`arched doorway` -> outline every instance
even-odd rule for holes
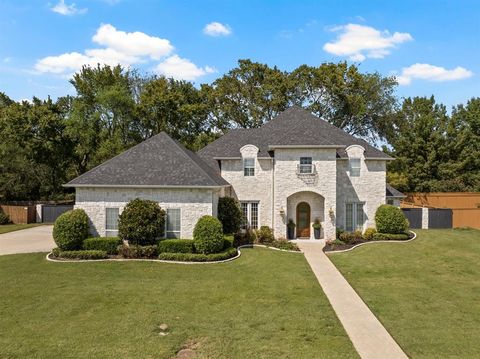
[[[304,238],[310,238],[310,224],[311,212],[310,205],[306,202],[300,202],[297,206],[296,210],[297,218],[296,225],[297,223],[297,237]]]

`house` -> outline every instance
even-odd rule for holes
[[[292,220],[296,223],[296,237],[301,238],[313,238],[312,223],[317,219],[322,223],[322,238],[335,238],[336,227],[341,227],[348,231],[363,230],[374,225],[374,214],[379,205],[386,203],[386,163],[392,158],[360,139],[354,137],[298,107],[291,107],[261,127],[253,129],[233,129],[195,154],[164,133],[156,135],[69,182],[66,186],[76,188],[76,208],[83,208],[90,217],[92,234],[103,236],[117,235],[118,214],[130,200],[138,197],[157,201],[167,212],[166,237],[191,238],[195,222],[203,215],[216,215],[219,196],[233,196],[239,200],[249,228],[259,228],[262,224],[271,227],[277,237],[286,236],[287,221]]]

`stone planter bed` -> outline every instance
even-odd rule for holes
[[[398,242],[404,242],[409,241],[415,238],[416,234],[410,230],[407,234],[409,236],[404,239],[400,239],[378,240],[358,240],[352,243],[336,244],[337,241],[327,242],[323,250],[325,252],[329,252],[346,251],[365,244],[372,243]]]

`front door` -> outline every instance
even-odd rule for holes
[[[310,238],[310,206],[307,202],[302,202],[297,205],[297,237],[304,238]]]

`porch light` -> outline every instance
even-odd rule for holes
[[[285,211],[283,207],[281,207],[279,211],[280,215],[282,215],[282,217],[285,213]]]

